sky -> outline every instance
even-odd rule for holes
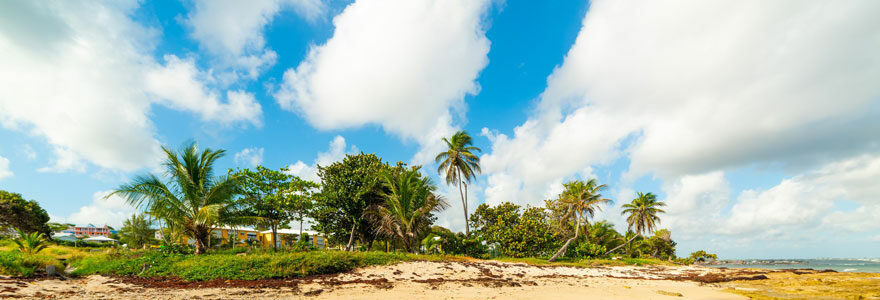
[[[441,138],[466,129],[481,149],[482,173],[470,187],[470,208],[507,202],[535,207],[558,194],[567,180],[595,178],[609,186],[604,194],[615,201],[595,216],[627,229],[619,208],[638,192],[652,192],[667,204],[659,227],[671,229],[680,256],[702,248],[726,258],[876,257],[880,250],[880,74],[880,1],[712,1],[342,0],[200,0],[124,1],[0,1],[0,188],[39,202],[56,222],[119,225],[136,210],[117,197],[104,196],[136,175],[158,171],[161,146],[176,147],[193,140],[201,147],[226,150],[218,169],[254,167],[289,168],[294,175],[315,181],[316,166],[329,164],[351,153],[375,153],[387,161],[423,165],[452,206],[439,216],[438,225],[462,231],[464,219],[456,188],[442,184],[432,158],[443,149]]]

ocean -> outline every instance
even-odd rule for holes
[[[709,266],[712,267],[745,268],[780,269],[807,269],[824,270],[829,269],[841,272],[863,272],[880,273],[880,258],[846,259],[829,258],[825,259],[757,259],[739,260],[740,263],[729,263],[734,261],[728,260],[720,264]]]

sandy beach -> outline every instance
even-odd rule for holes
[[[542,266],[488,261],[470,262],[433,262],[419,261],[358,269],[347,273],[290,280],[228,281],[188,282],[172,279],[149,279],[129,277],[116,278],[100,276],[90,276],[82,278],[33,280],[3,279],[0,283],[0,297],[34,298],[97,299],[125,298],[130,299],[416,299],[682,299],[748,299],[723,290],[728,288],[721,283],[734,279],[766,278],[758,271],[719,270],[710,268],[689,266],[607,267],[583,268],[556,266]]]

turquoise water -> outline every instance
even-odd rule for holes
[[[711,267],[746,268],[777,269],[807,269],[824,270],[829,269],[841,272],[865,272],[880,273],[880,259],[876,258],[867,258],[865,259],[800,259],[790,260],[772,259],[742,260],[743,264],[725,264],[711,265]]]

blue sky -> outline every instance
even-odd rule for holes
[[[389,162],[403,161],[436,169],[430,159],[442,147],[439,138],[460,129],[469,131],[483,152],[483,173],[472,186],[471,203],[538,205],[559,191],[564,180],[595,177],[610,187],[605,193],[616,202],[597,216],[626,229],[618,208],[638,191],[656,193],[669,204],[661,227],[670,228],[682,254],[704,248],[730,258],[793,257],[870,257],[880,250],[880,156],[880,58],[880,27],[872,16],[880,7],[873,1],[744,3],[729,1],[642,4],[618,1],[359,1],[276,0],[256,1],[168,1],[140,2],[5,2],[0,5],[0,160],[0,187],[39,201],[58,222],[119,224],[135,210],[118,199],[102,197],[132,176],[155,169],[160,144],[175,147],[188,140],[228,151],[221,168],[248,167],[257,163],[274,168],[288,167],[301,177],[314,178],[314,168],[358,151],[376,153]],[[440,225],[462,230],[461,206],[452,187],[443,188],[453,206],[440,216]]]

